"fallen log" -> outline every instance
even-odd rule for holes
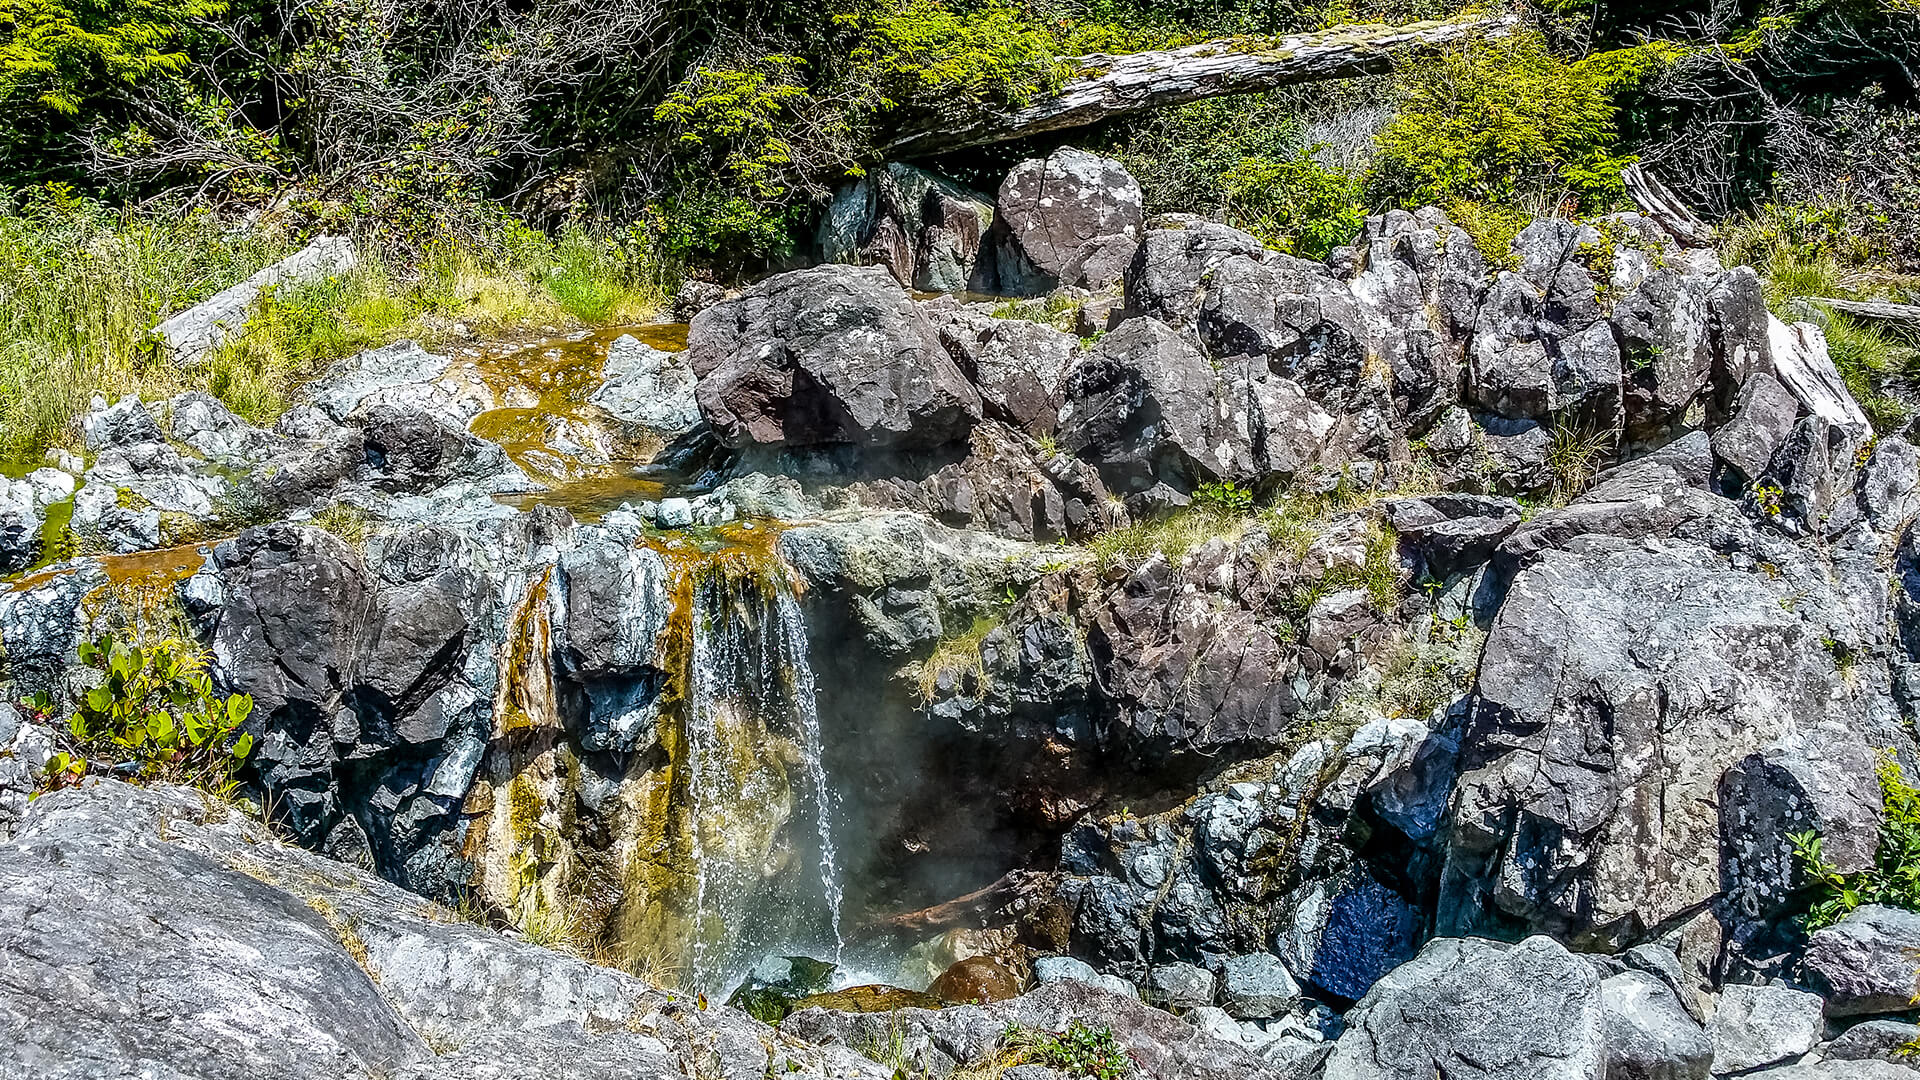
[[[1058,91],[1023,107],[988,113],[944,130],[922,130],[898,134],[882,148],[892,160],[909,159],[1087,125],[1138,112],[1220,96],[1262,92],[1290,85],[1356,77],[1388,71],[1403,56],[1462,41],[1506,36],[1516,23],[1511,16],[1407,24],[1403,26],[1349,25],[1320,32],[1283,37],[1222,39],[1178,48],[1119,55],[1094,54],[1067,59],[1073,70]]]
[[[1857,301],[1820,297],[1802,297],[1805,301],[1854,318],[1885,323],[1908,333],[1920,334],[1920,306],[1878,301]]]
[[[1703,248],[1712,245],[1711,229],[1640,163],[1634,163],[1623,170],[1622,177],[1627,195],[1643,213],[1671,235],[1684,248]]]
[[[948,901],[919,910],[878,918],[873,925],[885,930],[922,935],[944,930],[963,924],[974,924],[1034,891],[1049,875],[1016,868],[986,887]]]

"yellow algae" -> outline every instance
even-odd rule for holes
[[[548,597],[551,574],[550,568],[530,583],[527,594],[515,612],[506,642],[495,710],[495,737],[530,728],[559,728],[560,722],[553,692],[551,622]]]

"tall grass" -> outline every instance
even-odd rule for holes
[[[354,229],[362,262],[349,274],[305,286],[271,290],[260,298],[246,331],[202,364],[184,367],[156,354],[150,327],[298,249],[309,237],[271,225],[247,225],[202,211],[121,211],[54,189],[38,189],[23,200],[8,200],[0,217],[0,461],[30,459],[74,436],[73,419],[94,394],[160,396],[195,388],[207,390],[256,423],[273,420],[299,380],[339,356],[411,336],[432,343],[457,337],[638,320],[670,294],[675,275],[644,247],[575,227],[554,238],[516,224],[493,224],[419,245],[400,243],[373,221]]]

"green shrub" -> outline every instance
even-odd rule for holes
[[[1891,751],[1884,754],[1878,770],[1885,814],[1873,867],[1854,874],[1842,874],[1823,857],[1820,835],[1811,829],[1790,836],[1799,866],[1813,890],[1813,898],[1804,922],[1808,932],[1833,924],[1863,904],[1882,904],[1920,912],[1920,789],[1909,783]]]
[[[217,696],[205,671],[205,656],[195,645],[173,638],[143,648],[110,637],[79,646],[80,663],[99,671],[102,680],[83,694],[67,725],[75,746],[57,755],[47,768],[52,787],[72,782],[97,765],[142,780],[188,784],[223,797],[236,785],[233,774],[253,748],[251,734],[235,734],[251,713],[253,702],[248,694]],[[42,717],[53,714],[53,702],[42,693],[28,703]]]
[[[1061,84],[1065,72],[1055,56],[1053,35],[1031,22],[1017,8],[994,3],[957,13],[936,0],[901,0],[896,4],[881,4],[871,12],[835,16],[835,23],[859,30],[861,37],[848,56],[868,106],[876,111],[917,106],[947,113],[983,103],[1022,105]]]
[[[1616,152],[1614,93],[1638,80],[1671,53],[1658,43],[1571,61],[1556,56],[1537,33],[1521,33],[1499,41],[1477,42],[1449,51],[1434,62],[1406,66],[1400,80],[1401,111],[1378,138],[1381,157],[1375,180],[1384,194],[1416,204],[1462,199],[1551,211],[1570,197],[1588,214],[1610,211],[1622,193],[1619,171],[1634,158]]]
[[[1352,240],[1365,222],[1361,179],[1321,165],[1304,151],[1284,159],[1246,157],[1221,176],[1229,222],[1256,235],[1269,247],[1305,258],[1322,259],[1333,249]]]
[[[1193,505],[1203,510],[1229,516],[1246,516],[1253,512],[1253,491],[1241,487],[1231,480],[1219,483],[1203,483],[1194,494]]]
[[[1010,1031],[1002,1040],[1024,1047],[1024,1060],[1059,1070],[1072,1077],[1094,1080],[1121,1080],[1133,1074],[1133,1062],[1125,1046],[1119,1042],[1109,1027],[1093,1027],[1074,1020],[1063,1033]]]

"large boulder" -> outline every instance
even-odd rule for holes
[[[830,265],[776,275],[698,314],[690,325],[687,359],[700,381],[695,393],[702,413],[722,441],[731,446],[934,446],[962,439],[981,414],[980,396],[952,361],[927,318],[883,268]]]
[[[998,292],[1020,295],[1039,295],[1053,290],[1090,240],[1118,236],[1139,237],[1144,222],[1144,198],[1137,182],[1118,161],[1066,146],[1043,158],[1019,162],[1004,179],[997,200],[998,216],[990,233],[997,254]]]
[[[1095,464],[1108,488],[1123,497],[1164,489],[1182,500],[1202,483],[1246,475],[1252,465],[1249,449],[1233,432],[1230,403],[1216,380],[1214,368],[1182,335],[1157,320],[1134,319],[1102,338],[1093,350],[1067,374],[1057,438],[1061,449]]]
[[[1514,579],[1488,637],[1480,667],[1472,730],[1463,744],[1474,748],[1461,781],[1438,918],[1444,933],[1515,926],[1602,944],[1627,941],[1712,899],[1721,890],[1717,789],[1728,766],[1839,706],[1835,663],[1817,631],[1781,604],[1781,586],[1762,574],[1736,569],[1704,546],[1678,541],[1632,541],[1589,535],[1542,553]]]
[[[1228,259],[1239,255],[1265,261],[1273,256],[1260,240],[1248,233],[1222,224],[1197,219],[1156,223],[1146,233],[1126,271],[1123,284],[1127,313],[1150,316],[1180,328],[1190,324],[1199,314],[1205,294],[1205,283],[1214,269]]]
[[[924,309],[938,331],[939,338],[961,370],[978,388],[986,414],[1035,436],[1050,436],[1056,426],[1062,380],[1079,355],[1080,340],[1050,326],[1029,320],[997,319],[944,299],[927,305]]]
[[[1603,980],[1600,993],[1606,1018],[1607,1080],[1709,1080],[1715,1048],[1701,1024],[1686,1011],[1676,993],[1657,976],[1641,971],[1627,971]]]
[[[1606,1020],[1598,978],[1584,961],[1548,938],[1533,937],[1512,946],[1476,939],[1436,939],[1374,986],[1347,1017],[1347,1026],[1325,1067],[1324,1080],[1388,1080],[1432,1076],[1484,1080],[1600,1080],[1607,1075]]]
[[[933,173],[900,163],[889,163],[838,189],[826,209],[815,236],[824,262],[885,266],[904,287],[955,294],[979,286],[982,273],[991,276],[991,266],[979,266],[983,239],[994,219],[994,209],[987,197]]]
[[[1712,1072],[1717,1075],[1739,1073],[1796,1059],[1814,1048],[1822,1034],[1822,1003],[1819,996],[1785,986],[1734,984],[1724,987],[1709,1027],[1714,1050]]]
[[[715,1004],[702,1009],[619,971],[507,938],[368,873],[283,844],[268,827],[193,791],[100,781],[35,800],[20,835],[0,851],[0,924],[9,974],[0,984],[0,1070],[11,1076],[150,1076],[210,1078],[388,1076],[435,1080],[490,1076],[567,1075],[583,1079],[694,1076],[689,1061],[706,1063],[701,1075],[885,1079],[886,1070],[841,1048],[821,1049],[786,1040],[736,1010]]]

